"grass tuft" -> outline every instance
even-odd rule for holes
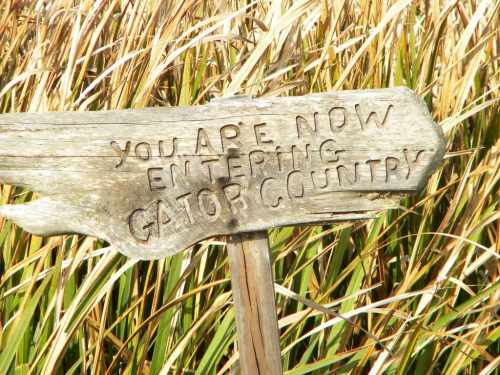
[[[339,0],[251,1],[180,0],[176,1],[74,0],[0,1],[0,113],[35,111],[80,111],[202,104],[223,94],[246,93],[261,97],[298,95],[336,90],[408,86],[424,98],[435,120],[447,135],[446,160],[419,195],[405,199],[401,208],[363,222],[314,227],[282,228],[270,232],[284,368],[287,374],[434,374],[499,374],[500,343],[499,303],[500,241],[499,181],[500,175],[500,1]],[[101,240],[72,236],[41,238],[23,232],[9,221],[0,220],[0,374],[156,374],[160,373],[193,374],[230,373],[236,369],[238,356],[227,256],[222,246],[210,240],[173,257],[153,262],[135,262],[105,248]],[[32,193],[3,185],[0,203],[18,203],[30,200]]]

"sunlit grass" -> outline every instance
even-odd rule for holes
[[[290,374],[314,373],[477,374],[499,373],[500,359],[499,281],[500,213],[498,208],[500,168],[500,1],[309,1],[187,1],[63,0],[25,2],[2,0],[0,4],[0,112],[91,110],[201,104],[224,94],[250,93],[260,97],[301,95],[336,90],[407,86],[423,97],[447,139],[447,158],[419,195],[403,200],[401,209],[382,213],[378,219],[330,226],[286,228],[270,231],[284,369]],[[228,262],[224,246],[209,241],[163,261],[136,262],[104,247],[103,241],[73,236],[41,238],[27,234],[8,221],[0,221],[0,263],[0,374],[51,374],[94,373],[98,374],[229,373],[236,371],[238,356]],[[4,185],[0,203],[18,203],[32,199],[30,193]]]

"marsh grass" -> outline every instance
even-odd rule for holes
[[[72,0],[0,1],[0,112],[77,111],[201,104],[223,94],[250,93],[260,97],[301,95],[318,92],[406,85],[423,97],[447,139],[447,158],[419,195],[402,200],[401,209],[382,213],[378,219],[329,226],[286,228],[270,231],[284,369],[287,374],[378,374],[498,374],[500,365],[499,282],[499,237],[500,9],[499,0],[430,1],[306,0],[293,1],[191,0],[180,1]],[[175,256],[160,261],[140,262],[125,258],[99,240],[74,236],[40,238],[24,232],[8,221],[0,221],[0,263],[0,374],[155,374],[159,373],[194,374],[229,373],[236,371],[238,358],[228,264],[222,239],[207,241]],[[0,202],[20,203],[34,198],[30,192],[4,185]]]

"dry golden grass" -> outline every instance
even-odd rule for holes
[[[405,199],[400,210],[384,213],[377,219],[358,223],[306,228],[285,228],[271,232],[283,361],[287,373],[499,374],[500,361],[499,280],[500,74],[500,0],[429,1],[307,0],[292,1],[143,0],[0,0],[0,113],[31,111],[79,111],[178,105],[195,105],[224,94],[251,93],[257,96],[282,96],[351,89],[408,86],[424,98],[448,140],[446,160],[419,196]],[[0,222],[2,253],[0,260],[0,374],[28,374],[97,373],[101,374],[226,373],[236,372],[237,355],[226,249],[210,241],[171,258],[153,262],[135,262],[105,248],[102,241],[74,236],[40,238],[21,231],[8,221]],[[27,201],[33,196],[28,192],[6,186],[2,188],[1,203]],[[330,311],[342,314],[356,325],[331,316]],[[372,333],[369,337],[358,326]]]

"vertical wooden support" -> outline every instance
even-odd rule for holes
[[[238,347],[240,355],[240,361],[241,373],[245,375],[263,374],[268,375],[282,375],[282,367],[275,299],[267,231],[256,232],[231,235],[227,244],[228,251],[236,321]]]

